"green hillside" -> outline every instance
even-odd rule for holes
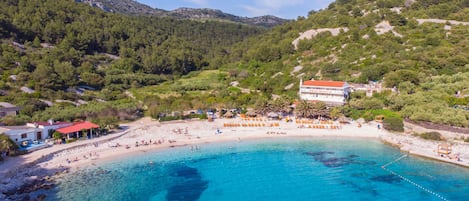
[[[227,54],[227,49],[233,44],[241,41],[250,36],[265,32],[265,29],[237,24],[212,21],[200,22],[189,20],[177,20],[173,18],[135,17],[109,13],[69,0],[37,0],[29,1],[22,0],[18,1],[0,1],[0,69],[3,76],[0,82],[0,89],[4,92],[0,99],[21,106],[21,119],[40,118],[55,118],[37,114],[45,109],[61,108],[68,103],[59,103],[49,108],[46,103],[64,99],[75,102],[81,100],[90,102],[103,101],[114,101],[127,98],[124,91],[128,89],[157,84],[169,80],[177,79],[181,76],[197,70],[217,68],[218,58]],[[91,87],[97,90],[78,95],[72,91],[81,86]],[[27,94],[22,91],[20,87],[29,87]],[[58,121],[64,117],[55,117]]]
[[[368,97],[360,93],[354,93],[348,105],[330,110],[330,116],[337,117],[343,115],[354,118],[363,117],[368,120],[381,113],[418,121],[462,127],[469,127],[469,79],[469,6],[466,0],[451,0],[443,2],[431,0],[338,0],[323,10],[310,12],[308,16],[267,30],[237,24],[212,21],[202,22],[150,17],[135,17],[108,13],[69,1],[6,1],[0,3],[0,36],[2,40],[0,65],[3,75],[0,85],[3,95],[0,99],[24,107],[20,117],[3,119],[11,124],[23,121],[52,118],[62,120],[85,118],[101,120],[111,118],[131,119],[144,113],[156,117],[161,113],[195,109],[253,107],[261,111],[284,111],[285,106],[296,100],[299,80],[318,79],[342,80],[352,83],[382,82],[385,87],[397,89],[399,93],[384,92]],[[79,106],[65,102],[57,103],[52,106],[46,105],[44,100],[53,101],[57,99],[89,102]],[[81,95],[69,90],[79,86],[93,87],[97,90],[87,90]],[[19,87],[28,87],[36,91],[27,93],[21,91]]]
[[[382,81],[386,87],[399,89],[399,94],[379,94],[375,97],[359,99],[360,95],[356,95],[345,109],[356,117],[363,116],[369,109],[387,108],[400,113],[405,118],[417,121],[425,121],[456,126],[469,126],[469,113],[460,106],[468,106],[469,94],[469,10],[467,1],[446,1],[442,4],[437,1],[407,1],[401,0],[389,1],[343,0],[331,4],[327,9],[316,12],[310,12],[308,17],[276,28],[265,34],[253,37],[233,47],[231,56],[223,68],[231,72],[243,72],[250,76],[232,78],[240,83],[241,87],[261,90],[268,98],[272,94],[288,94],[295,99],[300,79],[320,79],[341,80],[353,83],[366,83],[370,81]],[[320,33],[310,39],[299,40],[296,46],[291,43],[301,35],[299,34],[314,30]],[[325,29],[338,29],[335,34]]]

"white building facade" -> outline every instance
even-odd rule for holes
[[[42,132],[43,130],[39,128],[33,128],[25,126],[3,126],[5,127],[0,127],[0,133],[4,133],[9,136],[9,137],[19,145],[25,141],[32,141],[39,140],[43,139],[44,135]]]
[[[67,122],[54,122],[50,120],[51,121],[45,122],[41,122],[27,123],[26,126],[33,128],[37,128],[42,129],[43,136],[42,137],[41,135],[42,139],[37,139],[40,140],[52,138],[52,132],[56,130],[61,128],[66,127],[73,125],[73,123]]]
[[[350,86],[346,82],[336,81],[314,80],[302,81],[301,79],[299,90],[300,99],[308,101],[320,101],[325,103],[330,106],[343,105],[345,104],[349,96],[350,92]]]

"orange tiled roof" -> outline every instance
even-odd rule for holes
[[[58,129],[56,130],[59,132],[63,134],[71,133],[94,128],[99,128],[99,125],[97,125],[87,121],[83,122],[79,122],[74,124],[74,125]]]
[[[310,86],[316,86],[333,87],[343,87],[345,84],[345,82],[338,81],[334,81],[316,80],[311,80],[303,82],[303,85]]]

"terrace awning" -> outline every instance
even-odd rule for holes
[[[78,132],[83,130],[87,130],[97,128],[101,127],[100,126],[90,122],[84,121],[86,122],[79,122],[74,124],[74,125],[58,129],[56,130],[59,132],[63,134],[73,133]]]

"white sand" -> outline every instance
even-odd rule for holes
[[[124,133],[112,134],[107,136],[64,145],[57,145],[25,155],[8,159],[0,164],[0,189],[14,189],[31,179],[42,178],[67,169],[74,170],[85,167],[98,161],[112,160],[123,155],[141,153],[145,151],[170,147],[225,141],[235,141],[248,139],[265,138],[298,137],[334,137],[371,138],[380,139],[395,146],[399,146],[404,151],[413,154],[457,164],[462,166],[469,167],[469,143],[453,145],[453,153],[459,153],[461,161],[440,157],[436,152],[438,142],[426,141],[419,138],[404,134],[394,134],[378,128],[375,122],[364,124],[359,128],[356,121],[342,126],[338,129],[299,128],[300,124],[294,122],[274,121],[247,121],[239,119],[218,119],[211,123],[205,120],[185,121],[175,121],[167,123],[159,123],[148,118],[144,118],[138,121],[123,125],[128,128]],[[265,127],[224,127],[225,124],[265,124]],[[135,143],[150,142],[151,139],[152,144],[136,147]],[[273,123],[279,123],[279,126],[269,127]],[[222,134],[216,134],[217,129],[221,130]],[[161,141],[161,144],[153,144],[155,141]],[[42,157],[48,160],[37,160]],[[121,146],[115,147],[118,143]],[[67,160],[74,161],[69,163]]]

